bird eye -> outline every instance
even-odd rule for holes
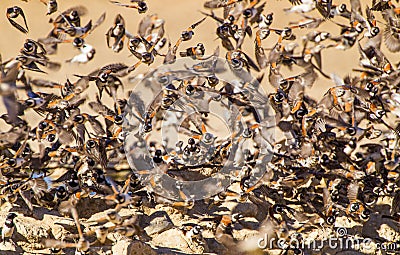
[[[84,119],[83,115],[79,114],[74,117],[74,121],[81,124],[84,120]]]
[[[114,123],[118,125],[122,124],[123,121],[123,117],[121,115],[117,115],[116,117],[115,115],[114,122]]]
[[[92,167],[95,166],[96,163],[95,160],[91,159],[93,158],[88,158],[87,161],[88,165]]]
[[[381,187],[374,187],[373,189],[373,193],[377,195],[380,195],[382,192],[383,191]]]
[[[283,102],[284,96],[285,95],[281,92],[279,92],[275,94],[274,98],[275,102],[279,103]]]
[[[89,148],[94,148],[95,147],[97,143],[93,140],[88,140],[87,143],[86,143]]]
[[[14,158],[10,158],[9,160],[8,158],[8,162],[7,160],[8,165],[12,167],[16,166],[16,160]]]
[[[142,40],[138,37],[134,37],[136,38],[130,39],[130,43],[135,46],[139,45],[141,41]]]
[[[47,141],[50,142],[54,142],[56,138],[56,135],[54,134],[49,134],[47,137]]]
[[[208,76],[207,78],[208,84],[212,87],[216,86],[219,82],[219,79],[215,76]]]
[[[141,15],[141,13],[145,13],[148,9],[147,4],[144,2],[139,2],[138,5],[138,11]]]
[[[193,86],[189,84],[186,88],[186,94],[188,95],[192,95],[194,91],[194,87]]]
[[[252,132],[250,128],[246,128],[243,132],[243,137],[248,138],[252,136]]]
[[[34,46],[32,42],[27,42],[24,44],[24,48],[27,52],[31,52],[34,48]]]
[[[152,126],[151,122],[147,122],[144,126],[144,131],[146,132],[150,132],[152,130]]]
[[[213,135],[209,133],[206,133],[205,136],[206,141],[207,140],[211,140],[213,137]]]
[[[352,203],[350,206],[350,212],[354,212],[358,211],[360,207],[358,203]]]
[[[370,82],[369,81],[366,85],[366,90],[368,91],[373,90],[371,89],[375,86]]]
[[[162,155],[162,151],[159,149],[158,148],[155,152],[155,155],[159,157]]]
[[[379,118],[381,118],[385,115],[385,111],[383,110],[377,110],[375,115]]]
[[[347,133],[352,136],[354,136],[356,133],[356,129],[354,127],[351,127],[347,128]]]
[[[295,112],[295,116],[297,119],[301,119],[302,118],[306,115],[308,111],[304,109],[300,109]]]
[[[116,199],[118,202],[119,203],[124,203],[125,201],[125,197],[122,195],[118,194],[116,197]]]
[[[83,46],[84,42],[84,40],[82,38],[78,37],[76,37],[73,42],[73,45],[78,48]]]
[[[375,35],[379,34],[380,30],[379,27],[373,27],[371,30],[371,34],[374,35]]]
[[[248,18],[251,17],[252,13],[252,9],[245,9],[243,12],[244,17]]]
[[[169,79],[168,76],[163,75],[158,77],[158,82],[163,85],[167,85],[169,83]]]
[[[191,31],[186,31],[182,32],[181,36],[183,41],[186,41],[191,39],[194,33]]]
[[[80,157],[75,155],[75,156],[72,157],[73,162],[75,162],[75,163],[79,161],[80,159]]]
[[[368,219],[371,213],[368,209],[365,209],[361,214],[361,218],[364,219]]]
[[[43,122],[40,122],[38,126],[39,128],[39,129],[43,130],[47,128],[48,127],[48,123],[45,121],[41,121]]]
[[[35,100],[33,99],[28,99],[26,100],[25,101],[25,105],[29,106],[30,107],[34,107],[35,105]]]
[[[341,13],[345,11],[346,9],[346,4],[342,4],[339,6],[339,10]]]
[[[152,58],[152,54],[150,52],[146,52],[142,54],[142,57],[144,61],[150,61]]]
[[[326,222],[331,225],[335,223],[336,220],[334,216],[329,216],[328,218],[327,216]]]
[[[195,142],[194,138],[189,138],[188,141],[189,146],[190,145],[194,145],[195,143]]]
[[[283,213],[283,207],[279,205],[276,205],[274,208],[275,213],[279,213],[279,214]]]
[[[107,80],[109,75],[108,74],[103,72],[103,74],[102,72],[99,76],[99,79],[104,82]]]
[[[357,32],[361,33],[364,29],[363,25],[360,23],[358,23],[355,28]]]
[[[165,107],[169,107],[173,102],[173,101],[170,97],[166,96],[168,97],[164,97],[162,100],[162,105]]]
[[[271,13],[272,14],[268,14],[266,17],[266,19],[272,21],[273,19],[273,14]]]
[[[238,69],[240,69],[241,68],[243,64],[241,63],[243,62],[238,59],[234,58],[231,60],[231,65],[232,63],[233,68]]]

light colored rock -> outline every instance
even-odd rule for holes
[[[16,252],[17,248],[15,244],[9,241],[4,242],[4,244],[1,240],[0,245],[0,254],[19,254]]]
[[[386,224],[382,224],[379,229],[377,229],[379,236],[389,241],[390,242],[394,242],[398,240],[400,240],[400,234],[398,231],[398,227],[397,230]]]
[[[115,255],[157,255],[157,252],[154,250],[148,245],[147,244],[140,241],[134,240],[119,240],[112,248],[112,254]]]
[[[16,228],[17,232],[23,236],[30,243],[40,243],[42,239],[48,238],[50,237],[49,233],[51,232],[51,227],[44,222],[28,217],[18,217],[16,220]]]
[[[153,241],[152,239],[152,244],[157,247],[161,247],[166,248],[179,250],[185,253],[193,253],[183,235],[182,231],[179,230],[175,228],[166,231],[154,237]]]
[[[174,227],[168,215],[164,212],[161,211],[159,212],[154,213],[148,217],[151,219],[148,226],[144,229],[148,235],[152,235],[161,233]]]
[[[377,238],[382,237],[389,241],[398,240],[399,236],[398,232],[400,231],[399,227],[396,224],[393,220],[385,218],[382,217],[382,215],[374,214],[372,214],[369,221],[364,224],[361,235],[362,234],[363,237],[373,238]],[[397,232],[397,235],[392,233]]]

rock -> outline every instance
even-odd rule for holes
[[[0,242],[0,254],[6,254],[4,255],[11,254],[18,254],[17,250],[17,246],[11,242],[9,241],[5,241],[7,242]]]
[[[144,229],[149,236],[161,233],[174,227],[174,226],[168,214],[162,211],[158,211],[149,216],[148,223],[149,221],[148,226],[144,228]]]
[[[112,248],[112,254],[125,255],[157,255],[157,252],[154,250],[148,245],[147,244],[140,241],[134,240],[119,240]]]
[[[245,239],[253,237],[258,235],[260,233],[256,230],[246,229],[242,229],[238,230],[234,230],[233,232],[233,235],[236,240],[245,240]]]
[[[30,243],[40,243],[42,239],[48,238],[50,237],[49,233],[51,232],[51,227],[42,221],[36,220],[32,218],[26,217],[18,217],[16,221],[16,228],[17,232],[21,235]]]
[[[400,240],[399,228],[394,228],[390,226],[387,224],[382,224],[378,230],[377,231],[380,237],[381,237],[390,242],[395,242],[398,240]]]
[[[104,211],[111,207],[113,207],[103,201],[105,200],[97,198],[82,198],[84,199],[80,199],[76,207],[80,218],[90,218],[93,214]]]
[[[393,220],[387,218],[383,218],[382,215],[376,214],[371,214],[370,219],[363,225],[362,234],[363,237],[374,238],[382,238],[382,237],[389,241],[396,240],[398,240],[398,235],[392,234],[395,232],[400,232],[399,228]]]
[[[54,224],[51,229],[51,232],[55,239],[59,239],[60,240],[64,237],[67,232],[64,228],[59,225]]]
[[[254,204],[252,203],[246,202],[244,203],[239,203],[233,208],[232,213],[233,214],[240,214],[244,217],[256,217],[256,216],[258,212],[258,207]]]
[[[183,252],[184,253],[193,253],[184,237],[182,232],[179,230],[175,228],[174,228],[163,232],[153,238],[152,243],[154,246],[168,248],[170,248],[166,250],[172,249],[179,250]]]

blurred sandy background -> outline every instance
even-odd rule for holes
[[[91,18],[93,23],[106,11],[106,18],[104,23],[85,39],[87,43],[93,45],[97,51],[93,60],[86,64],[65,63],[65,60],[71,58],[80,52],[70,44],[60,44],[56,55],[50,55],[50,60],[63,63],[62,68],[56,72],[44,68],[49,74],[43,74],[27,71],[27,74],[33,78],[43,78],[62,83],[68,78],[76,80],[73,74],[87,74],[96,69],[107,64],[120,62],[131,65],[137,62],[136,58],[132,57],[125,44],[123,50],[119,53],[114,53],[111,49],[107,48],[105,34],[114,21],[115,16],[119,13],[125,18],[127,29],[131,34],[136,34],[140,19],[149,14],[156,14],[165,20],[166,37],[175,43],[183,30],[203,17],[199,10],[208,11],[203,8],[204,1],[198,0],[148,0],[149,11],[145,14],[138,14],[137,10],[116,6],[105,0],[89,0],[85,1],[71,0],[58,0],[60,12],[77,5],[85,5],[88,9],[88,13],[81,18],[82,25],[86,25]],[[2,0],[0,4],[1,13],[0,26],[1,35],[0,44],[0,51],[4,61],[16,56],[23,45],[26,38],[36,39],[47,36],[53,25],[48,22],[50,17],[56,18],[58,12],[46,17],[46,6],[38,0],[20,1]],[[342,76],[351,73],[351,69],[357,67],[358,61],[358,51],[356,46],[349,51],[341,51],[332,48],[324,50],[322,60],[324,73],[335,73]],[[216,24],[214,20],[208,19],[195,30],[195,36],[191,41],[182,43],[179,50],[183,50],[200,42],[204,43],[206,47],[206,54],[211,54],[220,41],[215,34]],[[297,14],[285,14],[282,9],[291,7],[288,0],[269,0],[266,5],[264,13],[274,12],[273,28],[283,28],[291,21],[302,20],[301,16]],[[10,25],[6,17],[6,9],[17,4],[24,10],[29,28],[29,33],[25,35]],[[310,93],[319,99],[333,83],[328,79],[320,77]],[[320,26],[317,30],[326,31],[339,36],[340,28],[328,20]],[[246,38],[244,49],[254,58],[254,38]],[[271,33],[270,37],[262,42],[266,49],[273,47],[277,39],[277,34]],[[93,100],[96,90],[95,85],[91,84],[88,97]],[[296,69],[291,73],[282,68],[284,75],[291,75],[301,73],[302,69]],[[134,76],[149,67],[141,65],[141,69],[132,72],[130,76]],[[133,88],[133,84],[129,84],[125,78],[125,92]],[[395,54],[388,55],[393,64],[397,62]],[[319,13],[315,10],[309,15],[319,17]],[[346,24],[346,20],[339,17],[336,21]],[[364,10],[366,4],[370,4],[370,1],[362,1]],[[298,36],[307,31],[294,31]],[[221,47],[221,56],[225,57],[225,50]],[[301,45],[301,36],[297,37],[297,42]],[[299,54],[302,49],[300,45],[296,50]],[[343,1],[334,1],[334,4],[339,4]],[[221,10],[215,12],[221,17]],[[271,89],[267,87],[267,93],[271,93]],[[4,112],[3,106],[0,106],[1,112]],[[161,52],[166,53],[166,46]],[[121,0],[124,4],[130,2]],[[344,1],[350,7],[349,1]],[[156,63],[150,67],[157,67]],[[381,14],[375,14],[380,18]],[[263,79],[265,84],[267,79]]]

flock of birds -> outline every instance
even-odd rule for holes
[[[350,6],[330,0],[289,0],[292,6],[284,12],[297,14],[302,20],[279,29],[274,24],[274,13],[268,12],[269,3],[259,0],[213,0],[204,2],[203,18],[183,30],[175,43],[168,40],[164,28],[165,20],[150,12],[146,1],[133,0],[129,3],[110,1],[115,7],[136,9],[142,17],[135,35],[126,29],[127,20],[119,14],[104,35],[107,45],[116,55],[126,46],[138,62],[130,66],[123,63],[107,64],[86,75],[73,75],[77,78],[60,83],[34,77],[36,73],[56,72],[62,65],[51,60],[49,56],[57,53],[58,45],[68,43],[81,51],[66,62],[84,64],[96,57],[96,49],[85,41],[105,20],[105,12],[92,25],[92,19],[85,25],[81,19],[88,11],[84,5],[60,11],[56,0],[40,0],[46,5],[52,29],[46,37],[26,40],[14,58],[0,61],[1,80],[0,93],[6,112],[0,116],[2,120],[0,138],[0,198],[2,202],[33,211],[38,207],[53,209],[75,221],[76,233],[62,240],[46,239],[41,244],[55,253],[67,248],[75,248],[77,254],[87,254],[94,246],[105,246],[108,234],[113,233],[147,242],[152,241],[134,216],[127,218],[120,215],[122,208],[142,209],[162,204],[175,208],[192,219],[178,227],[193,245],[207,247],[210,241],[202,233],[207,230],[227,254],[245,254],[243,240],[237,240],[232,233],[238,226],[285,239],[317,229],[334,230],[337,219],[343,216],[362,224],[369,221],[372,214],[382,214],[377,203],[387,197],[390,202],[390,210],[382,216],[397,223],[400,219],[399,147],[400,129],[397,119],[400,115],[400,65],[389,61],[383,51],[400,52],[400,8],[392,0],[374,0],[368,4],[359,0],[350,0]],[[198,200],[176,187],[179,197],[173,199],[143,183],[138,176],[157,165],[162,172],[182,182],[211,177],[227,164],[231,172],[230,184],[217,194]],[[325,74],[322,65],[323,52],[329,49],[340,51],[357,48],[359,53],[359,65],[346,77]],[[234,107],[239,113],[230,119],[233,133],[223,139],[212,133],[213,128],[208,117],[212,103],[223,101],[228,110]],[[152,132],[159,131],[168,111],[183,115],[178,131],[188,137],[167,148],[165,141],[153,140]],[[109,207],[105,219],[84,230],[80,224],[86,221],[78,215],[77,205],[93,199],[103,199]],[[138,66],[151,66],[157,59],[170,66],[179,59],[197,60],[197,65],[186,66],[183,77],[172,72],[157,74],[148,68],[148,73],[136,74]],[[149,87],[155,92],[150,103],[137,91],[124,91],[124,80],[130,74],[136,77],[150,77]],[[126,114],[134,119],[133,124],[138,131],[138,143],[146,143],[147,154],[141,158],[135,157],[137,143],[126,152],[124,142],[130,131],[123,126]],[[206,45],[196,41],[196,29],[206,22],[215,23],[216,48],[210,56],[205,55]],[[22,8],[15,6],[6,9],[6,16],[11,25],[24,34],[29,34],[28,20]],[[3,242],[12,240],[19,217],[27,217],[11,209],[1,230]],[[318,76],[333,84],[318,102],[305,92],[313,86]],[[240,78],[251,74],[254,79],[235,84],[220,77],[219,60]],[[122,178],[114,178],[115,166],[127,161],[127,153],[136,169]],[[281,248],[281,254],[307,254],[307,250],[287,245]],[[325,22],[335,23],[340,31],[336,34],[318,29]],[[302,70],[297,76],[285,77],[280,70],[295,68]],[[261,120],[256,112],[270,104],[269,118]],[[274,89],[265,95],[256,91],[263,82],[271,85]],[[33,126],[25,114],[33,110],[40,121]],[[90,101],[86,92],[90,86],[97,86],[98,92]],[[135,161],[143,160],[151,168],[138,170]],[[233,210],[223,210],[226,201],[237,203]],[[306,34],[301,37],[302,50],[296,40],[300,31]],[[274,129],[275,138],[265,136],[265,131]],[[159,186],[159,179],[149,179],[150,186]],[[244,50],[244,42],[252,44],[253,51]],[[256,219],[257,225],[248,224],[248,218]],[[182,49],[181,43],[192,44],[190,48]],[[264,173],[255,182],[253,176],[260,172]],[[97,114],[84,112],[83,105]],[[239,210],[243,204],[252,210]],[[190,108],[192,114],[181,113]],[[276,41],[269,36],[277,33]],[[105,96],[112,104],[104,103]]]

